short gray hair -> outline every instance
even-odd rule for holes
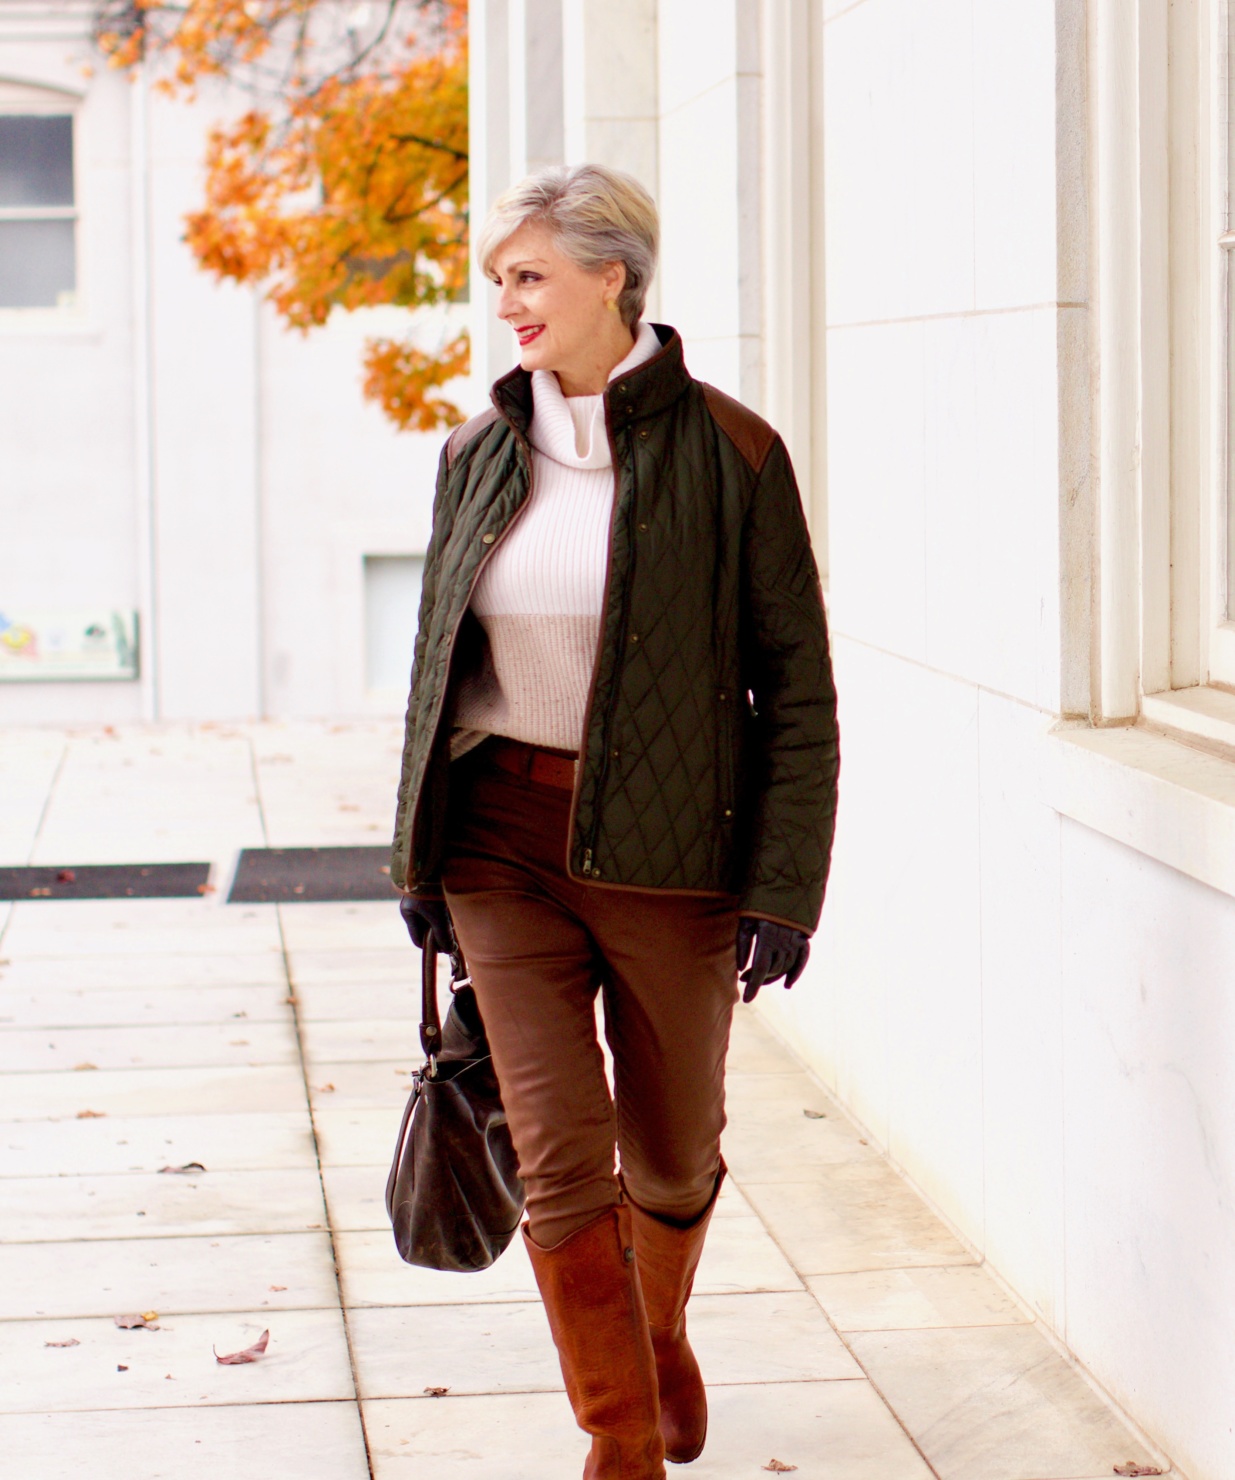
[[[482,271],[492,277],[494,256],[506,240],[528,222],[543,222],[552,232],[562,252],[585,271],[598,272],[613,261],[625,267],[625,282],[616,302],[624,323],[631,327],[640,319],[657,262],[659,227],[657,208],[647,190],[632,176],[601,165],[583,164],[543,168],[507,190],[493,205],[478,236],[477,253]]]

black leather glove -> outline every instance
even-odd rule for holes
[[[408,893],[401,898],[399,909],[412,941],[416,947],[423,950],[431,936],[439,953],[449,955],[454,966],[460,961],[460,951],[447,904],[444,898],[420,896]]]
[[[763,984],[784,976],[785,989],[789,989],[802,973],[809,956],[809,938],[801,930],[764,919],[743,916],[739,921],[736,947],[739,978],[745,985],[742,1002],[751,1003]]]

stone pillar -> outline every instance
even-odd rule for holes
[[[491,204],[508,186],[537,168],[563,161],[564,144],[562,41],[563,27],[562,0],[470,0],[470,123],[471,217],[475,231]],[[471,283],[474,401],[477,407],[484,403],[489,385],[516,362],[513,335],[495,318],[493,291],[473,261]]]

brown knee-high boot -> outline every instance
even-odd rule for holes
[[[712,1196],[701,1214],[686,1228],[667,1223],[631,1203],[638,1266],[656,1364],[661,1413],[660,1424],[667,1459],[673,1463],[690,1463],[703,1451],[707,1428],[707,1399],[700,1369],[686,1336],[685,1312],[710,1221],[726,1170],[722,1162]]]
[[[567,1391],[578,1425],[592,1435],[592,1447],[584,1471],[584,1480],[664,1480],[664,1448],[660,1433],[656,1370],[645,1309],[640,1291],[629,1207],[618,1205],[550,1249],[540,1248],[524,1230],[524,1237],[558,1352]]]

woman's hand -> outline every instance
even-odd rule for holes
[[[444,898],[405,894],[400,901],[400,912],[414,945],[423,951],[430,936],[434,939],[438,952],[455,958],[459,950],[448,907]]]
[[[789,989],[802,973],[809,955],[809,939],[805,933],[792,927],[764,919],[744,916],[739,920],[736,944],[739,979],[746,984],[742,1002],[751,1003],[763,984],[785,976],[785,989]]]

